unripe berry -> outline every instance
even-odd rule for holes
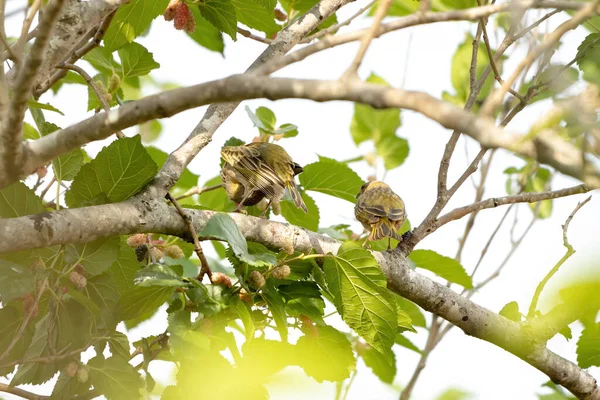
[[[176,10],[176,14],[174,20],[174,25],[175,29],[180,30],[184,29],[186,26],[188,22],[188,20],[190,16],[190,12],[188,7],[186,3],[181,3],[177,6]]]
[[[86,367],[83,366],[77,370],[77,379],[80,383],[84,383],[88,381],[89,377],[89,372]]]
[[[275,279],[284,279],[288,277],[290,275],[291,271],[289,265],[285,265],[278,267],[274,268],[271,274]]]
[[[286,14],[282,11],[278,9],[274,9],[274,13],[275,19],[279,20],[277,21],[285,22],[287,19],[288,18]]]
[[[87,279],[82,275],[75,271],[72,271],[69,275],[69,279],[77,289],[83,289],[87,284]]]
[[[117,74],[113,74],[110,78],[108,84],[108,92],[112,93],[117,91],[119,88],[121,84],[121,82],[120,78]]]
[[[72,361],[65,367],[64,371],[66,375],[70,377],[74,377],[77,374],[78,370],[78,363],[74,362],[76,361]]]
[[[131,247],[137,247],[143,244],[147,243],[148,239],[146,234],[139,233],[131,236],[127,239],[127,245]]]
[[[31,313],[33,318],[36,318],[39,312],[38,305],[35,301],[34,297],[32,293],[28,293],[23,296],[23,310],[25,315],[27,315]]]
[[[176,10],[180,1],[181,0],[171,0],[169,4],[163,14],[164,19],[167,21],[171,21],[175,18],[176,14]]]
[[[78,264],[75,267],[74,271],[78,273],[83,276],[85,276],[85,270],[83,266],[84,265]]]
[[[252,298],[244,288],[242,288],[239,293],[239,296],[241,300],[247,303],[252,304]]]
[[[44,166],[40,166],[42,167],[37,168],[36,173],[40,179],[44,178],[47,174],[48,171],[46,167]]]
[[[154,261],[156,261],[160,260],[163,256],[163,252],[159,248],[153,247],[152,247],[150,251],[151,257],[152,257]]]
[[[185,28],[184,28],[186,32],[190,34],[194,32],[196,29],[196,23],[195,19],[193,15],[190,10],[187,22]]]
[[[371,166],[375,166],[377,161],[377,153],[373,152],[370,152],[364,155],[364,160]]]
[[[255,270],[251,272],[250,277],[250,282],[254,287],[258,288],[262,288],[265,284],[265,278],[259,271]]]
[[[212,274],[212,283],[215,284],[221,284],[231,289],[232,285],[230,278],[226,275],[220,272],[215,272],[213,273]]]
[[[175,245],[171,245],[164,248],[163,251],[164,254],[169,257],[175,259],[183,258],[184,254],[182,250],[179,246]]]

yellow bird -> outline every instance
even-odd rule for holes
[[[265,197],[264,193],[257,189],[250,188],[245,178],[229,164],[225,163],[221,170],[221,176],[223,185],[230,200],[236,203],[237,206],[236,211],[240,211],[241,207],[248,206],[254,206],[261,202]],[[246,197],[246,186],[252,192]]]
[[[364,247],[368,241],[375,241],[387,237],[388,239],[388,251],[391,247],[391,238],[401,241],[401,237],[398,231],[401,227],[406,219],[405,206],[403,201],[386,183],[379,181],[373,181],[363,184],[357,197],[357,202],[355,206],[355,217],[360,221],[364,228],[371,232],[363,244]]]
[[[269,204],[261,216],[264,216],[271,205],[277,209],[286,187],[290,193],[295,205],[307,213],[308,211],[294,180],[295,176],[303,171],[302,167],[293,161],[283,147],[275,144],[263,142],[255,142],[240,146],[224,146],[220,152],[225,162],[225,177],[234,177],[245,190],[238,204],[237,212],[244,205],[250,205],[249,202],[254,201],[261,195],[269,199]],[[239,196],[240,189],[228,189],[228,195],[235,201],[230,194],[230,190],[235,196]],[[236,173],[227,172],[229,168]],[[227,184],[224,179],[225,185],[227,191]]]

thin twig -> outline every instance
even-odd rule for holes
[[[96,95],[105,112],[110,112],[110,106],[103,94],[95,83],[92,77],[80,67],[73,64],[61,63],[57,68],[61,69],[65,69],[74,71],[82,76],[86,83],[92,88]],[[118,130],[115,133],[118,138],[124,138],[125,136],[122,131]]]
[[[362,15],[366,11],[370,9],[378,0],[373,0],[350,17],[344,21],[321,30],[312,35],[307,37],[300,42],[303,43],[308,43],[314,40],[324,36],[336,32],[340,28],[344,26],[348,26],[352,21]]]
[[[15,395],[29,400],[45,400],[51,398],[48,396],[38,395],[28,391],[2,383],[0,383],[0,391]]]
[[[490,115],[504,97],[504,95],[517,79],[519,75],[541,55],[555,45],[565,33],[575,28],[593,15],[597,7],[598,0],[587,4],[580,10],[569,20],[562,24],[555,30],[551,34],[547,35],[544,41],[530,52],[518,65],[511,76],[506,80],[502,86],[491,94],[484,103],[481,109],[481,115]]]
[[[17,42],[14,42],[10,47],[10,48],[3,51],[2,54],[2,61],[5,61],[10,58],[11,59],[16,62],[18,62],[12,57],[16,57],[17,56],[13,54],[13,50],[16,50]],[[37,28],[38,30],[37,26],[36,28],[29,32],[27,36],[26,42],[28,42],[33,39],[37,36]]]
[[[244,29],[238,26],[237,31],[237,32],[241,34],[243,36],[251,39],[261,43],[267,44],[267,45],[272,43],[272,39],[265,38],[255,35],[249,31]]]
[[[43,201],[43,199],[53,184],[55,181],[56,183],[56,178],[54,175],[51,180],[48,184],[45,189],[43,189],[40,195],[40,197]]]
[[[360,44],[359,50],[358,50],[352,63],[344,73],[342,78],[351,79],[357,77],[357,71],[360,66],[370,44],[379,29],[381,22],[385,16],[391,4],[391,0],[380,0],[370,29],[364,34]]]
[[[563,244],[567,250],[565,254],[557,263],[546,275],[538,285],[533,296],[527,316],[528,320],[534,317],[537,308],[537,304],[542,291],[547,283],[552,277],[557,272],[567,259],[571,257],[576,252],[571,244],[568,242],[567,233],[569,225],[575,214],[587,203],[591,200],[591,195],[583,201],[578,203],[574,210],[569,216],[562,227],[563,235]]]
[[[35,16],[42,4],[42,0],[35,0],[32,4],[23,23],[20,36],[16,44],[15,50],[20,60],[24,53],[24,48],[29,30]]]
[[[209,267],[208,262],[204,254],[198,238],[198,235],[194,227],[193,222],[177,201],[171,194],[167,192],[166,196],[169,201],[173,204],[185,222],[192,237],[194,245],[194,249],[200,261],[201,265],[201,270],[197,280],[201,281],[206,273],[209,278],[212,283],[212,272]]]
[[[0,362],[5,360],[10,353],[14,347],[20,340],[29,322],[37,308],[37,306],[48,284],[48,279],[46,278],[42,283],[35,298],[34,302],[28,313],[25,316],[15,335],[10,343],[5,350],[0,356]]]
[[[8,103],[9,103],[8,88],[4,72],[4,63],[0,61],[0,120],[4,120],[6,115]],[[0,0],[0,37],[5,39],[5,28],[4,24],[5,18],[5,0]],[[10,46],[8,44],[3,42],[4,47],[8,50]]]
[[[223,187],[223,184],[219,184],[217,185],[209,186],[205,186],[201,188],[197,186],[190,189],[186,192],[180,196],[176,197],[176,200],[180,200],[191,196],[196,194],[200,195],[203,193],[217,189]]]
[[[73,64],[93,49],[99,46],[117,10],[106,16],[96,31],[93,37],[90,41],[87,41],[88,37],[84,37],[87,43],[82,43],[82,45],[65,59],[62,61],[68,64]],[[45,92],[66,75],[67,70],[58,70],[49,78],[44,82],[39,84],[34,91],[34,95],[37,99]]]

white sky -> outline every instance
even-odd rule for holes
[[[475,399],[537,399],[536,393],[545,393],[539,386],[549,378],[516,357],[493,345],[467,336],[454,328],[431,355],[413,393],[414,400],[432,399],[449,387],[457,387],[473,393]],[[290,122],[299,126],[299,136],[281,142],[296,161],[303,165],[316,161],[317,153],[338,159],[346,159],[372,150],[369,143],[356,148],[348,133],[354,105],[345,102],[316,103],[300,100],[271,101],[256,100],[244,102],[219,129],[213,140],[190,165],[191,170],[201,175],[202,182],[218,174],[219,150],[225,140],[234,135],[248,142],[257,134],[243,107],[267,106],[274,111],[280,123]],[[450,80],[450,64],[453,53],[468,31],[474,31],[475,24],[452,22],[411,28],[387,35],[372,44],[359,72],[364,79],[373,71],[398,87],[425,92],[439,98],[444,90],[453,92]],[[183,33],[173,29],[172,24],[157,18],[148,36],[139,40],[162,66],[151,74],[160,81],[169,81],[187,86],[243,72],[266,46],[241,36],[236,43],[226,37],[225,57],[200,47]],[[551,218],[537,223],[498,279],[473,298],[477,303],[497,312],[509,301],[518,301],[522,311],[527,309],[537,283],[563,254],[561,225],[584,195],[555,200]],[[386,180],[405,201],[409,218],[414,226],[427,214],[435,199],[438,166],[444,146],[451,132],[417,113],[402,111],[402,124],[397,133],[409,140],[410,154],[404,165],[387,173]],[[595,196],[577,215],[570,225],[569,238],[577,252],[548,285],[549,290],[570,274],[581,274],[582,264],[599,256],[597,226],[600,219],[600,199]],[[337,79],[352,59],[359,45],[353,43],[321,53],[276,74],[285,77]],[[86,88],[69,84],[54,100],[48,95],[41,97],[66,113],[65,117],[46,113],[48,119],[63,127],[86,117]],[[472,270],[484,245],[505,210],[501,208],[481,212],[463,255],[463,264],[468,271]],[[184,140],[205,111],[204,107],[179,114],[165,121],[162,137],[153,144],[170,153]],[[396,399],[399,391],[383,383],[361,362],[348,399]],[[273,399],[310,398],[334,399],[335,384],[319,384],[305,376],[294,388],[273,384],[270,388]],[[353,218],[353,205],[342,200],[311,192],[320,208],[321,226],[350,222],[358,232],[360,226]],[[433,250],[453,258],[467,218],[444,226],[419,244],[418,248]],[[522,166],[523,162],[505,152],[497,152],[486,187],[486,197],[505,195],[503,169],[509,166]],[[507,222],[490,249],[478,273],[479,281],[495,270],[510,246]],[[395,346],[398,372],[394,383],[402,386],[407,383],[418,360],[417,353]],[[510,130],[526,133],[532,121],[542,116],[552,103],[545,101],[535,105],[519,115],[509,126]],[[587,32],[579,29],[568,34],[556,57],[564,62],[570,61]],[[130,333],[135,338],[161,333],[166,325],[166,315],[162,313]],[[575,339],[569,342],[557,336],[548,344],[552,350],[575,362]],[[450,169],[450,182],[454,181],[467,164],[462,138],[457,147]],[[451,201],[447,210],[473,202],[474,190],[468,181]],[[151,370],[158,382],[167,383],[169,366],[162,362],[154,362]],[[344,7],[337,15],[342,21],[368,2],[361,0]],[[522,231],[532,216],[527,206],[521,206],[518,231]],[[575,185],[575,180],[557,175],[552,183],[554,189]],[[365,179],[373,170],[364,163],[350,165]],[[523,53],[509,53],[511,57],[504,67],[507,72],[518,63]],[[427,335],[423,329],[417,334],[406,335],[422,348]],[[21,27],[15,17],[6,27],[13,36]],[[370,19],[362,18],[351,25],[350,30],[368,26]],[[92,143],[86,149],[94,155],[105,142]],[[478,146],[469,140],[468,147],[471,158],[478,152]],[[565,18],[559,16],[552,19],[552,27]],[[92,73],[92,68],[84,62],[79,63]],[[600,379],[599,371],[594,367],[591,372]],[[580,329],[577,325],[573,330],[576,339]],[[131,129],[125,132],[132,136],[138,129]],[[8,7],[16,7],[17,1],[10,1]],[[31,390],[41,394],[43,390],[38,387]],[[492,45],[498,42],[492,33]]]

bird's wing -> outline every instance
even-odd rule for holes
[[[260,159],[260,153],[257,149],[250,147],[240,147],[241,150],[236,150],[228,155],[233,162],[231,165],[237,171],[254,187],[259,189],[269,198],[275,197],[278,191],[279,192],[286,186],[282,179],[278,177],[272,167]],[[280,190],[276,190],[278,187]]]

